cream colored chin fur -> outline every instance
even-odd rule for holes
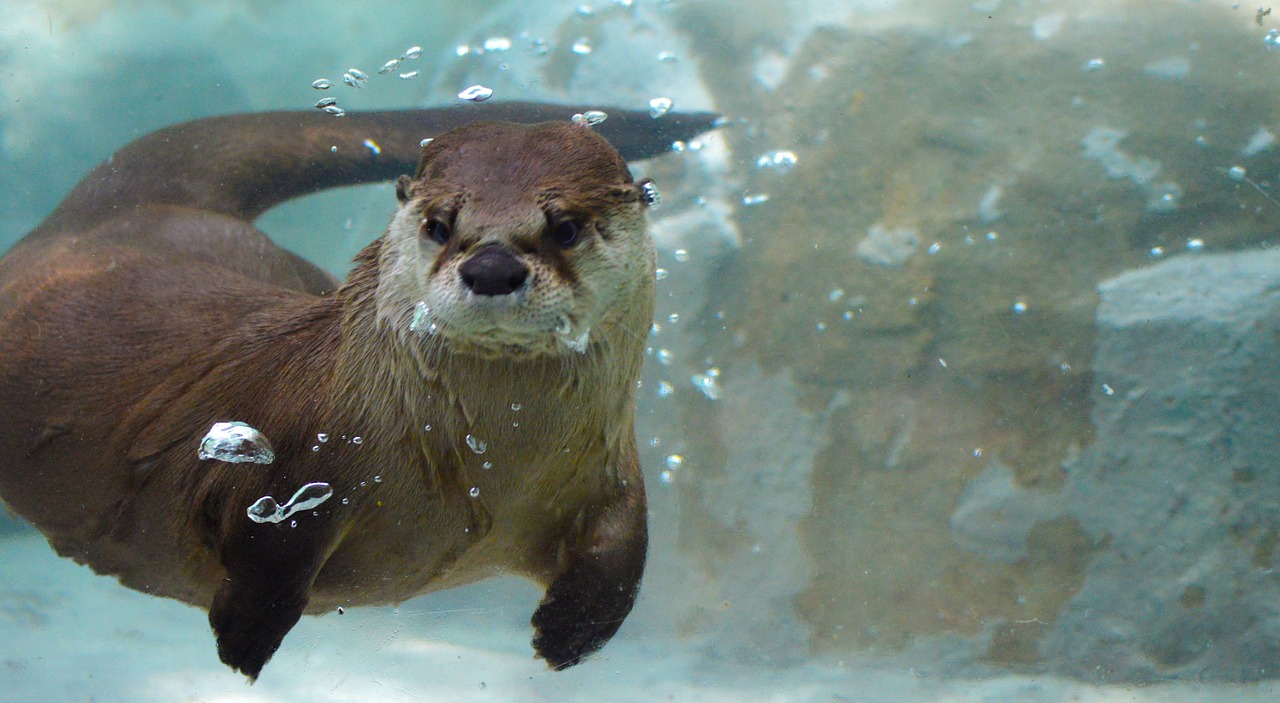
[[[457,270],[466,257],[454,257],[432,272],[442,248],[418,235],[421,203],[411,200],[400,208],[391,221],[381,254],[376,318],[406,338],[422,338],[428,345],[433,338],[453,349],[505,355],[559,355],[581,353],[617,326],[618,311],[626,309],[625,300],[639,293],[652,273],[653,247],[645,232],[643,211],[638,204],[628,204],[607,215],[610,238],[592,237],[569,252],[569,262],[576,268],[577,282],[571,285],[535,253],[517,254],[531,272],[523,288],[507,296],[478,296],[466,289]]]

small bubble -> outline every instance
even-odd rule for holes
[[[512,46],[512,40],[507,37],[499,36],[486,39],[483,43],[483,47],[486,51],[495,52],[500,52],[509,50]]]
[[[650,117],[656,119],[665,115],[673,108],[674,104],[670,98],[664,97],[657,97],[650,100],[648,104],[649,113]]]
[[[1094,72],[1102,70],[1105,66],[1105,61],[1101,58],[1091,58],[1082,65],[1081,70],[1085,72]]]
[[[1247,174],[1246,168],[1237,165],[1232,167],[1228,171],[1228,176],[1233,180],[1238,182],[1244,180]]]
[[[313,446],[310,451],[317,452],[321,449],[319,445],[313,445]]]
[[[678,323],[680,319],[679,313],[671,313],[668,317],[669,323],[674,324]]]
[[[490,470],[494,467],[493,466],[492,462],[488,461],[486,461],[482,463],[482,468],[485,470]]]
[[[929,246],[927,250],[930,255],[936,255],[941,249],[941,244],[938,242],[934,242]]]
[[[316,80],[311,84],[314,89],[319,90],[327,90],[331,88],[333,84],[330,80],[321,78]]]
[[[1115,393],[1114,389],[1104,382],[1101,387],[1105,395],[1111,396]]]
[[[972,456],[976,458],[980,458],[983,454],[983,450],[979,447],[972,450]]]
[[[658,397],[663,398],[669,397],[674,392],[674,388],[672,384],[666,381],[660,381],[657,386],[657,393]]]
[[[483,454],[487,449],[487,443],[471,434],[466,434],[465,441],[468,447],[476,454]]]
[[[349,498],[346,497],[342,498],[341,502],[344,506],[349,504]]]
[[[721,399],[721,391],[718,381],[719,373],[718,369],[713,368],[702,374],[696,374],[690,377],[692,384],[702,392],[704,396],[713,401]]]
[[[378,70],[378,74],[386,74],[390,73],[398,68],[400,64],[400,59],[391,59],[383,64]]]
[[[430,424],[425,424],[424,427],[424,432],[431,432],[432,430],[432,425]]]
[[[360,445],[364,442],[361,436],[355,436],[351,439],[351,443],[356,445]]]
[[[346,115],[346,111],[343,109],[335,105],[330,105],[322,108],[323,111],[335,117],[342,117]],[[335,147],[334,151],[336,151]]]
[[[492,97],[494,90],[479,84],[475,84],[458,93],[458,98],[465,101],[476,102],[482,102]]]
[[[664,63],[673,63],[678,61],[677,55],[671,51],[661,51],[656,56],[657,61]]]
[[[375,475],[373,479],[375,483],[381,483],[383,478],[379,475]]]
[[[432,142],[434,138],[423,138],[419,144],[421,148],[424,148]]]
[[[478,498],[480,494],[480,490],[478,486],[474,486],[470,488],[469,493],[470,497],[474,498]]]
[[[668,276],[668,271],[664,268],[656,268],[655,271],[655,280],[665,280]]]
[[[751,206],[761,204],[767,202],[770,198],[769,194],[760,193],[756,194],[747,194],[742,197],[741,203],[746,206]]]
[[[947,364],[944,358],[939,357],[938,360],[939,363],[942,368],[947,368]]]
[[[594,14],[594,9],[588,5],[580,5],[575,10],[575,14],[582,18],[591,18]]]
[[[1203,249],[1205,244],[1202,238],[1191,238],[1186,241],[1186,247],[1188,251],[1197,252]]]
[[[290,527],[292,528],[296,528],[297,526],[297,521],[295,520],[291,520],[290,523]]]
[[[828,295],[828,299],[832,302],[836,302],[842,299],[845,295],[845,290],[837,288],[830,291]]]
[[[674,473],[668,470],[663,470],[659,475],[661,482],[668,485],[672,483],[674,479]]]
[[[586,126],[595,126],[605,121],[608,117],[607,113],[597,110],[590,110],[583,113],[574,114],[570,120],[575,124]]]
[[[518,412],[522,409],[522,405],[519,403],[512,403],[510,407],[513,412]]]
[[[643,203],[650,207],[658,207],[661,203],[661,196],[655,184],[651,181],[645,181],[641,186],[641,198]]]
[[[665,463],[668,469],[674,471],[679,469],[683,462],[682,456],[675,454],[671,454],[665,458]]]
[[[338,615],[342,615],[345,613],[345,609],[341,606],[337,606],[337,613]]]
[[[762,155],[756,159],[756,165],[757,169],[766,170],[770,170],[780,174],[786,174],[792,171],[798,162],[798,158],[793,151],[785,150],[776,150]]]
[[[689,261],[690,257],[689,252],[684,249],[678,249],[673,252],[674,259],[678,262],[684,263]]]
[[[329,435],[326,433],[317,433],[317,440],[321,443],[326,443],[329,439]]]
[[[354,88],[364,88],[368,81],[368,76],[357,69],[351,68],[343,76],[343,82],[347,85]]]
[[[588,55],[592,53],[594,49],[587,38],[583,37],[572,43],[571,50],[574,54],[581,55]]]
[[[398,74],[398,78],[404,80],[409,80],[415,78],[420,74],[418,70],[411,71],[405,72]]]
[[[423,50],[420,46],[413,46],[406,50],[404,55],[406,59],[416,59],[420,58]]]
[[[314,104],[317,109],[322,109],[331,106],[336,105],[337,99],[333,97],[326,97],[319,100]]]
[[[1026,302],[1021,300],[1016,300],[1013,304],[1011,308],[1015,314],[1021,314],[1026,312],[1028,308]]]

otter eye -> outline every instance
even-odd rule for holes
[[[420,226],[420,235],[427,238],[441,245],[446,244],[451,236],[451,229],[447,224],[440,220],[434,217],[424,219]]]
[[[548,234],[549,238],[557,245],[563,248],[569,248],[573,246],[578,242],[580,235],[581,227],[576,221],[565,219],[551,224]]]

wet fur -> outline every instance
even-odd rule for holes
[[[334,120],[284,113],[214,118],[146,136],[94,171],[45,222],[0,261],[0,496],[44,532],[57,551],[137,589],[208,608],[222,661],[254,679],[301,614],[348,605],[389,603],[503,572],[525,575],[549,588],[533,619],[535,651],[556,669],[574,664],[610,639],[634,603],[646,549],[645,502],[633,431],[635,384],[653,307],[653,263],[638,190],[619,155],[592,131],[563,122],[531,128],[487,124],[444,135],[427,150],[386,235],[365,248],[342,286],[303,260],[276,247],[248,221],[278,201],[324,187],[392,177],[416,161],[418,140],[484,115],[407,110]],[[491,239],[512,247],[549,285],[573,288],[592,331],[582,354],[554,342],[469,332],[463,307],[442,312],[440,334],[408,331],[414,304],[429,285],[446,280],[470,247]],[[197,460],[195,448],[213,421],[244,420],[273,440],[277,458],[270,466]],[[626,157],[644,157],[710,126],[710,115],[668,121],[660,135],[633,113],[612,112]],[[593,238],[576,251],[548,252],[532,228],[529,203],[545,211],[553,200],[591,220]],[[244,510],[264,494],[281,501],[312,480],[332,484],[334,497],[291,523],[257,524]],[[458,234],[451,250],[423,248],[416,220],[443,186],[453,195]],[[574,109],[526,104],[495,109],[493,116],[535,120]],[[484,180],[502,154],[523,164],[519,182]],[[456,169],[460,152],[482,143],[490,154]],[[605,271],[611,253],[625,263],[593,289],[593,270]],[[488,442],[484,455],[467,447],[468,434]],[[378,156],[359,144],[369,134],[382,144]]]

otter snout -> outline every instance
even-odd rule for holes
[[[492,244],[482,247],[459,266],[459,273],[463,283],[470,291],[478,295],[495,296],[511,294],[520,288],[528,278],[529,270],[504,247]]]

